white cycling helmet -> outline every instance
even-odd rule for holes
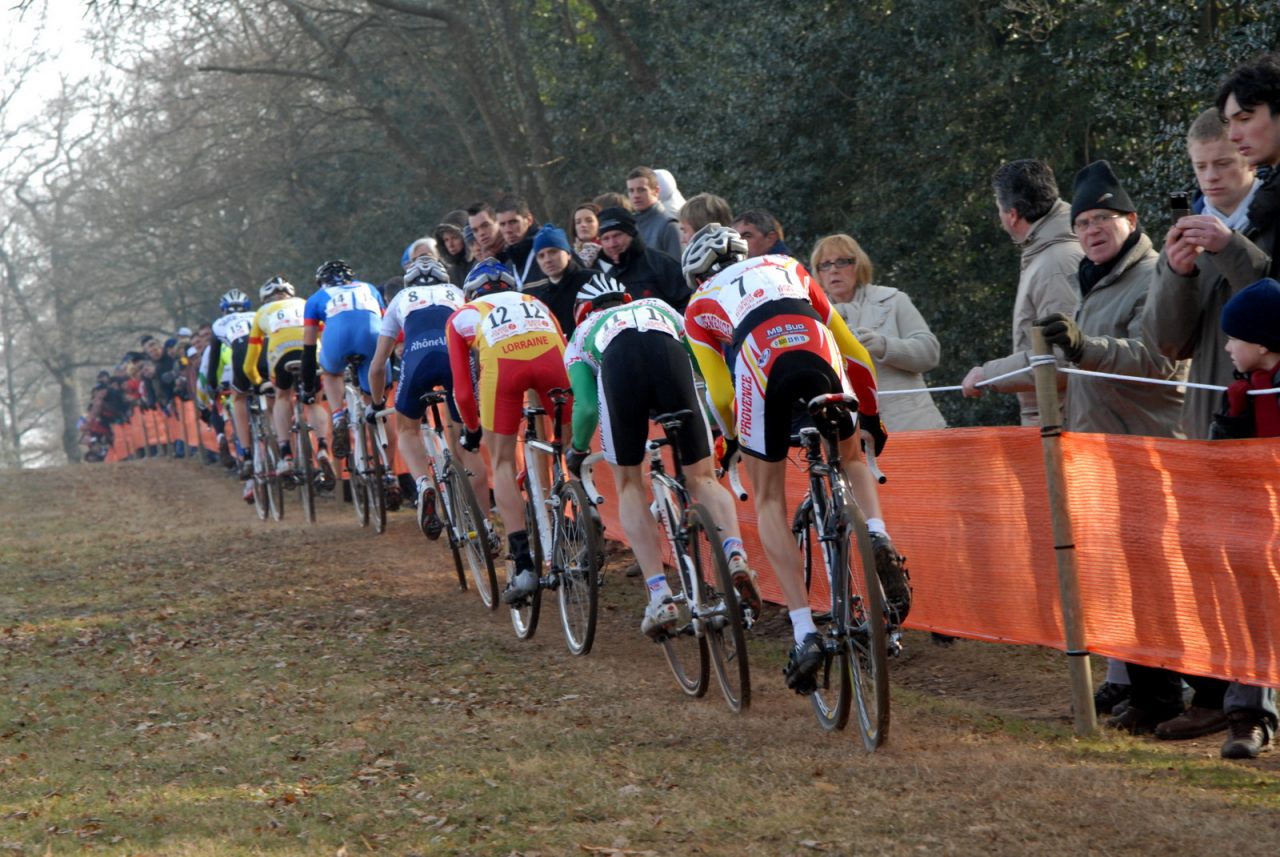
[[[610,298],[620,298],[623,303],[630,302],[631,298],[621,283],[607,273],[598,273],[580,288],[575,297],[574,314],[576,324],[581,324],[588,314],[595,310],[597,302],[608,302],[601,299]]]
[[[738,232],[713,221],[707,224],[695,233],[682,255],[681,263],[683,272],[690,287],[696,290],[702,281],[721,270],[746,258],[749,252],[747,244]]]
[[[404,281],[406,286],[448,285],[450,281],[448,273],[443,264],[433,256],[424,255],[418,257],[410,262],[404,274]]]
[[[260,301],[266,302],[272,295],[278,292],[283,292],[292,297],[297,294],[293,285],[278,275],[265,282],[260,288],[259,293]]]

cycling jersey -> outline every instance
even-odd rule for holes
[[[254,320],[254,314],[250,312],[236,312],[221,316],[212,323],[211,329],[216,342],[220,343],[222,347],[217,355],[220,361],[221,371],[212,372],[209,377],[217,377],[223,383],[229,382],[231,387],[238,392],[243,393],[248,392],[254,384],[245,371],[244,361],[249,347],[249,340]],[[260,356],[258,362],[260,374],[266,371],[265,362]]]
[[[792,256],[768,255],[739,261],[703,283],[689,303],[685,317],[687,335],[706,383],[718,421],[727,436],[741,435],[744,450],[764,453],[764,404],[770,373],[784,353],[807,352],[830,364],[843,385],[850,384],[864,414],[876,414],[875,377],[871,357],[832,308],[823,291]],[[733,378],[725,358],[728,353],[734,357]],[[775,437],[770,450],[778,448]]]
[[[264,340],[267,344],[266,364],[273,368],[273,375],[280,374],[279,364],[289,351],[301,351],[304,320],[305,299],[294,297],[276,301],[263,305],[254,316],[249,337],[249,346],[245,356],[244,370],[249,379],[256,384],[264,380],[258,370],[258,363]]]
[[[500,434],[514,434],[518,430],[526,389],[536,389],[548,414],[553,412],[548,393],[552,388],[569,386],[563,362],[565,343],[558,322],[543,303],[530,295],[511,291],[505,291],[479,298],[462,306],[450,319],[446,328],[456,403],[465,425],[471,430],[478,426]],[[479,403],[472,378],[470,356],[473,349],[479,360]]]
[[[307,299],[304,310],[304,326],[323,328],[323,346],[318,355],[319,365],[324,372],[333,375],[341,375],[350,356],[361,355],[365,358],[359,369],[359,384],[364,391],[369,392],[368,375],[369,365],[375,352],[384,305],[382,297],[374,286],[361,280],[324,287]]]
[[[427,409],[420,396],[437,387],[444,387],[450,394],[447,405],[455,422],[460,418],[452,396],[454,384],[449,358],[446,328],[449,318],[464,302],[462,290],[452,285],[408,286],[393,297],[381,322],[380,335],[395,338],[404,335],[401,381],[396,392],[395,409],[411,419],[421,419]]]

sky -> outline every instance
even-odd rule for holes
[[[83,0],[33,0],[25,13],[16,9],[17,0],[0,0],[0,88],[7,93],[12,85],[9,73],[34,51],[44,49],[52,58],[40,68],[37,74],[26,81],[1,124],[11,127],[39,111],[42,104],[58,92],[60,76],[76,77],[87,72],[94,66],[91,48],[83,39],[86,4]]]

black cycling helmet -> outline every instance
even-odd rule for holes
[[[354,279],[354,274],[351,268],[342,260],[332,260],[322,264],[316,271],[316,284],[320,287],[332,285],[340,285],[350,282]]]

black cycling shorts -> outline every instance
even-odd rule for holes
[[[710,431],[695,389],[690,358],[682,344],[671,336],[657,331],[625,330],[617,335],[604,352],[598,380],[602,447],[607,461],[623,466],[637,466],[643,462],[651,417],[684,409],[694,412],[685,420],[679,435],[680,462],[685,465],[700,461],[711,454]]]
[[[791,445],[791,437],[801,426],[813,424],[806,405],[812,398],[823,394],[844,392],[840,378],[832,366],[817,353],[797,350],[780,354],[769,374],[764,410],[765,428],[765,451],[763,456],[743,446],[742,452],[770,462],[782,461],[788,456]],[[851,422],[838,428],[838,436],[842,441],[853,435],[853,426]]]
[[[230,345],[232,364],[232,390],[241,393],[249,393],[252,389],[253,385],[244,371],[244,361],[249,347],[248,336],[233,341]],[[258,370],[260,377],[268,377],[268,369],[265,351],[259,351]]]
[[[285,368],[285,364],[294,361],[302,361],[302,349],[292,349],[287,351],[277,360],[271,376],[274,384],[278,390],[286,391],[291,390],[298,379],[294,373]]]

